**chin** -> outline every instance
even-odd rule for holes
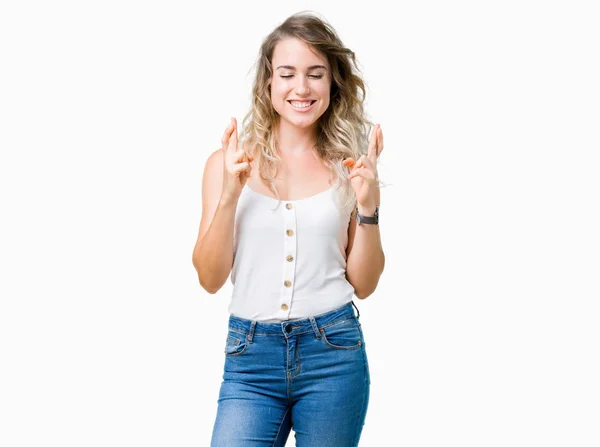
[[[309,128],[315,125],[318,120],[292,120],[288,120],[288,121],[297,127],[302,128]]]
[[[288,115],[284,116],[287,121],[292,124],[298,127],[303,128],[308,128],[316,125],[319,120],[321,116],[314,114],[310,116],[292,116]]]

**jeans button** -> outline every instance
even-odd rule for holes
[[[286,332],[288,333],[292,331],[292,327],[290,326],[286,326],[285,329]]]

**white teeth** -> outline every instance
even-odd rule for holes
[[[311,101],[305,102],[301,102],[291,101],[292,106],[296,107],[297,108],[304,108],[309,107],[312,103]]]

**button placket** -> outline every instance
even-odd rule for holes
[[[287,202],[282,210],[283,214],[284,228],[283,234],[284,242],[284,251],[281,262],[283,263],[283,274],[280,299],[280,307],[283,319],[288,317],[293,295],[295,276],[297,243],[296,230],[296,220],[295,203]]]

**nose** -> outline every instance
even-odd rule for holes
[[[301,76],[298,76],[299,81],[296,87],[296,94],[299,96],[305,96],[309,94],[310,90],[308,85],[308,81],[305,77]]]

